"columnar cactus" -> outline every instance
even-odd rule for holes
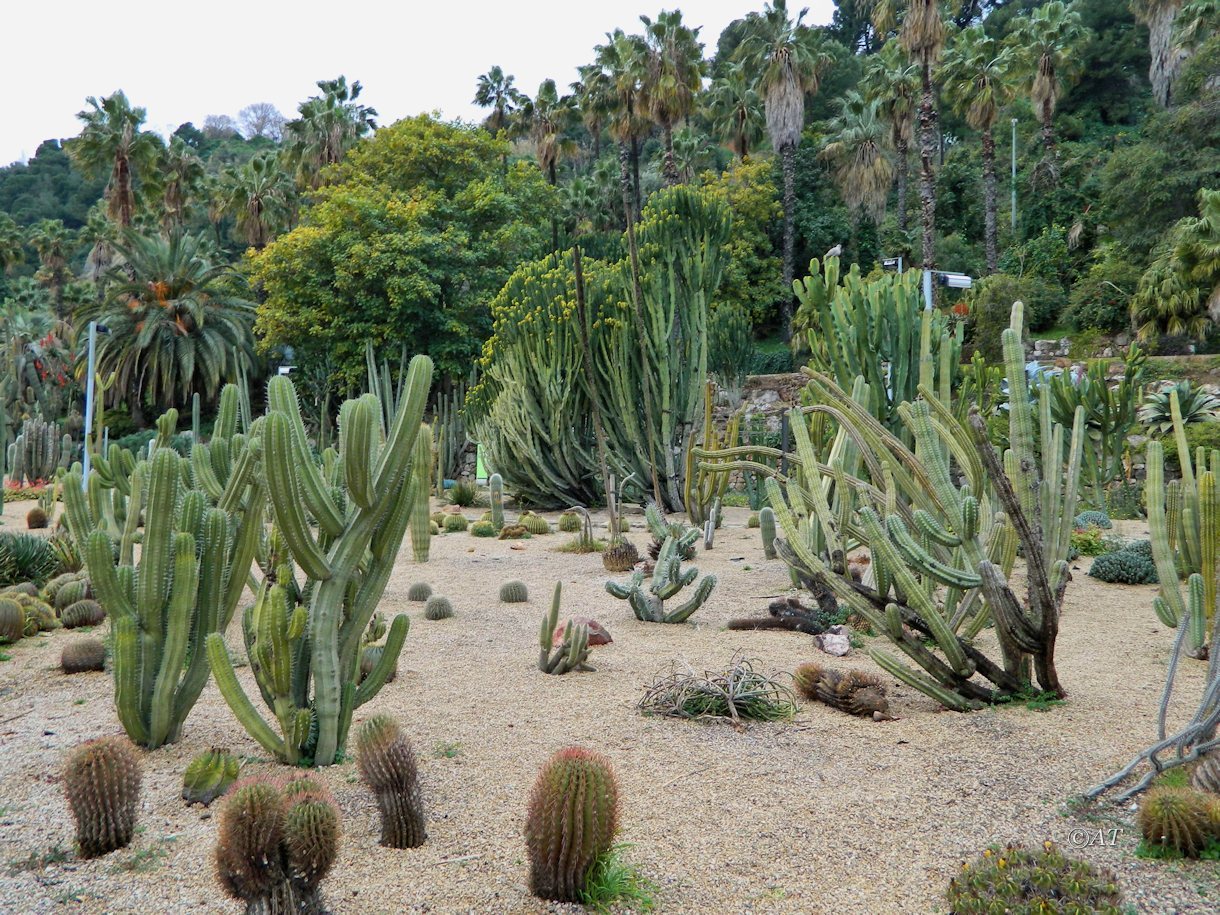
[[[36,416],[25,420],[21,431],[8,449],[8,464],[10,481],[20,486],[50,481],[57,470],[65,466],[72,453],[72,441],[70,435],[62,434],[58,424],[48,422]]]
[[[499,473],[493,473],[489,479],[489,486],[491,510],[490,521],[498,532],[504,525],[503,498],[503,479]]]
[[[542,768],[531,793],[525,827],[525,836],[530,862],[530,890],[541,898],[565,902],[579,902],[592,866],[612,847],[618,824],[618,788],[609,760],[600,754],[578,747],[558,751]]]
[[[431,536],[430,499],[430,478],[433,462],[432,458],[430,433],[427,426],[423,426],[417,435],[413,451],[413,462],[412,477],[418,481],[414,487],[415,501],[411,511],[410,526],[410,536],[414,561],[421,563],[429,561]]]
[[[191,761],[184,772],[181,796],[188,806],[196,803],[207,807],[215,800],[223,795],[237,779],[240,773],[240,760],[226,750],[214,748],[197,755]]]
[[[573,670],[593,670],[586,664],[589,653],[589,626],[583,623],[575,625],[569,620],[565,628],[563,641],[560,646],[554,648],[554,636],[558,623],[561,600],[561,583],[557,583],[550,609],[543,619],[540,631],[540,650],[538,666],[544,673],[561,675]]]
[[[411,744],[402,733],[397,723],[387,715],[377,715],[365,722],[357,735],[357,762],[361,778],[376,796],[381,822],[381,845],[394,848],[413,848],[422,845],[427,839],[425,819],[415,757]]]
[[[100,856],[129,845],[134,833],[142,775],[138,756],[130,744],[122,738],[106,737],[84,743],[71,752],[66,762],[63,775],[64,790],[76,825],[76,839],[82,857],[89,858]]]
[[[627,600],[637,618],[643,621],[667,623],[680,623],[685,621],[707,600],[716,584],[715,575],[703,576],[688,600],[676,608],[667,611],[665,603],[698,578],[698,569],[682,570],[678,539],[672,537],[665,540],[656,561],[652,576],[645,591],[643,573],[637,571],[627,583],[607,582],[605,587],[608,593],[617,598]]]
[[[776,532],[775,512],[767,505],[758,512],[758,524],[760,529],[765,558],[772,559],[777,557],[775,546]]]

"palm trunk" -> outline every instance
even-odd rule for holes
[[[989,125],[982,133],[985,219],[985,242],[987,273],[991,274],[996,272],[998,261],[997,228],[997,188],[995,154],[995,144],[992,130]]]
[[[922,267],[928,270],[935,269],[935,227],[936,193],[934,163],[937,143],[936,132],[937,119],[932,85],[931,62],[925,59],[922,69],[922,93],[919,116],[920,128],[920,194],[923,237],[922,242]]]
[[[120,157],[115,162],[114,172],[113,193],[117,196],[118,202],[116,211],[120,227],[125,229],[131,226],[133,219],[133,213],[134,205],[132,197],[131,177],[129,163],[126,158]]]
[[[551,220],[552,240],[552,250],[558,253],[559,249],[558,221],[557,217],[553,215]],[[548,165],[548,179],[550,184],[553,188],[557,186],[557,178],[556,163],[553,158]]]
[[[908,156],[908,140],[902,139],[896,144],[897,158],[897,218],[899,231],[905,233],[907,229],[908,220],[907,209],[909,165]]]
[[[634,220],[639,221],[642,217],[642,194],[640,178],[640,140],[636,137],[632,137],[630,149],[630,162],[633,182]]]
[[[671,186],[680,182],[674,154],[672,125],[666,123],[663,128],[664,154],[663,172],[666,186]]]
[[[1041,131],[1045,157],[1052,162],[1057,158],[1057,147],[1053,119],[1053,115],[1048,115],[1042,123]]]
[[[627,223],[627,233],[632,282],[632,311],[641,354],[640,360],[649,458],[654,499],[659,508],[664,506],[656,463],[655,426],[653,416],[653,399],[651,374],[648,368],[650,361],[646,354],[649,344],[643,317],[638,250],[634,221],[629,219]],[[620,143],[620,180],[624,211],[629,213],[631,209],[629,167],[631,152],[626,144]],[[636,144],[633,138],[632,147]]]
[[[795,144],[790,143],[781,148],[781,156],[783,180],[783,193],[782,198],[784,219],[782,264],[783,278],[783,290],[781,295],[780,306],[783,339],[786,343],[791,339],[792,305],[794,270],[794,240],[795,176]]]

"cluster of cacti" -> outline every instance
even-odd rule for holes
[[[689,518],[693,524],[701,526],[709,519],[712,505],[723,499],[729,487],[729,476],[715,471],[714,466],[722,459],[719,455],[727,455],[738,445],[741,424],[745,411],[744,404],[728,418],[723,432],[716,428],[713,418],[713,410],[715,403],[715,386],[710,377],[705,384],[703,430],[697,441],[692,437],[685,452],[684,501]]]
[[[433,595],[427,599],[425,604],[424,615],[426,619],[433,621],[450,618],[454,616],[454,609],[451,602],[448,598],[437,595]]]
[[[519,580],[510,580],[501,584],[499,592],[499,600],[506,603],[512,603],[525,602],[529,600],[528,593],[528,589],[525,583]]]
[[[528,539],[531,535],[524,525],[518,524],[507,525],[500,530],[498,539],[505,540]]]
[[[557,752],[542,768],[531,792],[524,830],[530,865],[530,889],[538,897],[564,902],[579,902],[594,863],[612,848],[618,824],[618,786],[609,760],[600,754],[583,748],[571,747]]]
[[[58,424],[47,422],[40,417],[35,416],[26,419],[14,442],[8,446],[7,463],[9,479],[17,486],[31,485],[52,480],[57,470],[64,468],[71,459],[73,451],[71,436],[62,433]]]
[[[545,535],[551,533],[551,527],[548,521],[541,516],[529,511],[522,513],[518,520],[518,524],[523,527],[532,535]]]
[[[445,513],[442,528],[445,533],[461,532],[467,530],[469,523],[468,519],[463,515],[459,513]]]
[[[1171,850],[1189,858],[1197,857],[1210,843],[1220,844],[1220,798],[1210,793],[1192,788],[1160,787],[1149,790],[1140,803],[1137,819],[1141,834],[1146,845]]]
[[[1147,541],[1142,541],[1143,547],[1134,544],[1096,556],[1087,574],[1091,577],[1107,583],[1134,584],[1148,584],[1157,583],[1159,579],[1156,565],[1147,547]]]
[[[387,715],[377,715],[366,721],[357,735],[357,763],[361,779],[376,796],[381,822],[381,845],[393,848],[413,848],[422,845],[427,839],[425,818],[415,756],[411,745],[395,721]]]
[[[1077,514],[1074,520],[1074,526],[1078,528],[1097,527],[1103,529],[1111,529],[1113,526],[1111,519],[1105,512],[1094,510],[1086,510]]]
[[[562,513],[559,517],[557,525],[559,531],[567,533],[575,533],[580,531],[583,525],[583,521],[579,514],[573,511],[567,511]]]
[[[438,526],[443,525],[446,516],[446,512],[441,511],[437,511],[430,514],[430,519],[433,524]]]
[[[880,721],[890,719],[889,706],[885,688],[880,678],[861,670],[851,670],[844,673],[813,663],[804,663],[794,671],[794,681],[797,691],[806,698],[824,703],[843,712]]]
[[[646,585],[644,573],[637,571],[627,583],[608,581],[605,586],[608,593],[617,598],[627,600],[637,618],[643,621],[670,623],[683,623],[707,600],[716,584],[715,575],[703,576],[687,601],[669,610],[664,604],[694,582],[698,575],[698,569],[681,570],[680,538],[671,537],[666,539],[656,560],[654,570]]]
[[[320,884],[337,860],[339,845],[339,814],[333,799],[321,784],[307,777],[285,782],[269,778],[255,778],[242,781],[232,788],[222,806],[215,855],[218,879],[227,895],[246,904],[247,915],[316,915],[322,911]]]
[[[138,755],[132,746],[123,738],[105,737],[81,744],[68,755],[63,772],[64,791],[76,826],[76,840],[82,857],[90,859],[129,845],[134,834],[142,776]]]
[[[765,559],[774,559],[778,556],[775,547],[776,533],[776,521],[774,511],[767,505],[760,510],[757,516]]]
[[[686,560],[694,559],[695,553],[695,545],[700,535],[700,530],[680,522],[670,522],[655,503],[650,503],[645,509],[645,519],[647,527],[653,538],[648,549],[649,554],[654,560],[658,558],[665,543],[673,539],[677,545],[677,552],[681,559]]]
[[[181,797],[188,805],[197,804],[208,806],[218,798],[222,796],[237,779],[240,773],[240,760],[225,749],[213,748],[194,757],[188,765],[184,773]]]
[[[624,538],[605,547],[602,553],[603,564],[607,571],[616,572],[624,572],[631,571],[639,561],[639,555],[636,546],[630,541]]]
[[[558,624],[561,601],[561,583],[557,583],[549,612],[544,616],[540,630],[540,650],[538,666],[544,673],[561,675],[573,670],[593,670],[586,664],[589,653],[589,626],[584,623],[574,625],[570,619],[565,627],[560,646],[554,646],[555,632]]]
[[[471,524],[469,530],[472,536],[483,538],[496,537],[499,531],[491,520],[481,520]]]
[[[105,646],[99,639],[83,638],[69,642],[65,645],[61,654],[61,669],[66,674],[73,674],[85,672],[94,672],[104,670],[106,654]]]
[[[392,424],[384,428],[383,403],[369,393],[341,405],[339,450],[326,449],[320,467],[310,453],[295,391],[287,376],[276,376],[268,385],[268,409],[257,432],[274,524],[287,549],[273,586],[264,581],[256,604],[246,612],[243,626],[261,695],[281,726],[279,735],[262,717],[239,684],[221,634],[208,636],[207,653],[221,693],[248,732],[266,749],[290,764],[308,760],[319,766],[333,764],[344,750],[354,710],[376,695],[396,661],[407,633],[408,617],[401,613],[391,623],[379,666],[360,681],[361,639],[383,593],[417,502],[417,486],[427,486],[427,479],[415,476],[416,443],[432,375],[432,360],[419,356],[411,359]],[[299,568],[306,581],[299,586],[290,563]],[[319,525],[315,535],[308,521],[311,515]]]
[[[433,591],[431,585],[425,582],[415,582],[409,586],[407,594],[407,600],[414,602],[424,602],[432,595]]]
[[[1049,840],[1038,850],[1012,845],[989,848],[975,863],[963,863],[960,871],[950,882],[946,897],[953,915],[990,915],[994,913],[1076,913],[1094,915],[1120,915],[1125,911],[1116,878],[1112,872],[1097,868],[1083,860],[1068,858]]]
[[[44,584],[41,593],[45,600],[60,609],[79,600],[92,596],[92,591],[87,572],[80,570],[72,572],[65,572],[50,579]]]
[[[22,586],[16,586],[0,591],[0,634],[0,640],[16,641],[21,637],[31,637],[42,631],[48,631],[59,628],[63,625],[52,607],[40,598],[37,589],[30,585],[27,589]],[[14,631],[19,621],[21,634],[14,638],[8,638]]]

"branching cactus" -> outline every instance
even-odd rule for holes
[[[261,422],[262,462],[275,524],[293,564],[302,571],[306,582],[297,588],[288,563],[263,589],[244,621],[245,631],[254,635],[251,663],[263,699],[280,725],[278,734],[256,709],[239,684],[220,633],[208,638],[207,653],[222,694],[247,731],[267,750],[289,764],[331,765],[342,758],[354,710],[376,695],[395,666],[407,633],[408,619],[402,613],[392,620],[380,662],[361,680],[361,639],[382,595],[417,502],[416,486],[428,486],[427,478],[415,476],[415,449],[432,374],[432,362],[424,356],[413,358],[391,427],[381,436],[382,406],[375,395],[366,394],[341,406],[339,446],[319,467],[310,451],[294,388],[286,376],[274,377],[268,387],[268,412]],[[316,534],[309,523],[311,517],[317,522]],[[327,479],[343,483],[341,491]]]
[[[563,641],[558,647],[554,647],[554,637],[558,622],[561,603],[561,583],[557,583],[550,609],[543,619],[540,631],[540,650],[538,666],[544,673],[561,675],[573,670],[593,670],[586,664],[589,653],[589,629],[586,623],[574,625],[570,619],[565,627]]]
[[[194,757],[188,765],[184,773],[181,797],[189,805],[197,803],[208,807],[213,801],[222,796],[237,779],[240,772],[240,761],[226,750],[213,748]]]
[[[665,540],[656,561],[654,571],[645,588],[645,575],[637,571],[627,583],[606,582],[606,590],[614,597],[627,600],[637,618],[643,621],[666,623],[682,623],[697,611],[709,597],[716,583],[715,575],[703,576],[688,600],[676,607],[667,610],[665,603],[694,582],[699,572],[693,567],[683,571],[681,567],[680,544],[679,538],[671,537]]]

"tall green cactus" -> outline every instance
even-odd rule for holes
[[[57,470],[66,466],[72,455],[72,441],[70,436],[61,433],[59,425],[35,416],[25,420],[14,442],[8,446],[8,464],[10,480],[17,486],[32,485],[38,481],[46,482],[53,479]]]
[[[377,694],[396,664],[409,624],[405,614],[393,619],[379,664],[362,681],[360,667],[361,638],[378,604],[417,502],[416,486],[428,487],[427,477],[415,476],[416,446],[432,375],[432,361],[419,355],[411,361],[393,422],[382,442],[379,399],[371,393],[345,403],[340,410],[339,452],[329,454],[321,470],[310,452],[292,383],[279,376],[268,385],[268,410],[257,433],[262,443],[262,460],[275,526],[291,560],[305,575],[305,583],[297,588],[289,565],[263,583],[258,602],[246,613],[245,630],[251,634],[253,667],[262,697],[280,724],[278,735],[256,709],[238,683],[221,636],[210,636],[206,649],[221,693],[253,738],[283,761],[321,766],[335,763],[343,754],[354,710]],[[318,521],[316,535],[309,525],[310,516]]]
[[[643,621],[666,623],[682,623],[704,604],[716,584],[716,577],[712,575],[703,576],[690,598],[676,608],[667,609],[665,603],[694,582],[698,575],[696,567],[682,571],[679,538],[668,536],[660,550],[651,579],[645,588],[643,573],[636,572],[627,583],[608,581],[605,586],[608,593],[617,598],[627,600],[637,618]]]
[[[433,466],[430,429],[425,424],[417,435],[413,450],[412,478],[417,481],[414,487],[415,501],[411,509],[410,526],[410,535],[413,557],[416,562],[427,562],[430,556],[431,534],[430,503],[431,489],[430,480]]]
[[[493,473],[489,480],[491,522],[497,531],[501,530],[504,525],[503,496],[503,479],[499,473]]]

